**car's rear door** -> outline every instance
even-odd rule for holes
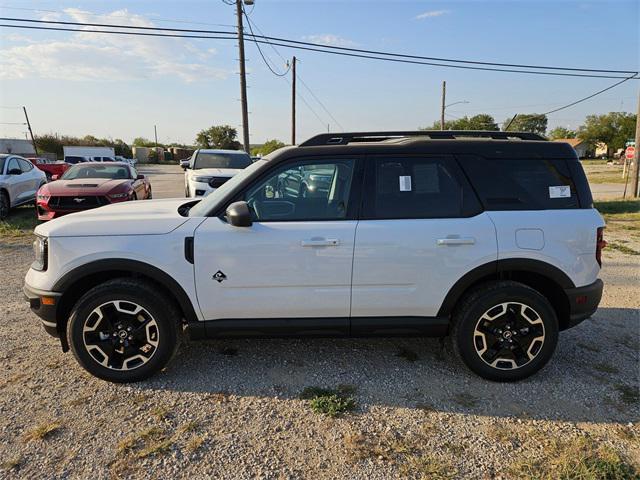
[[[205,318],[211,320],[234,319],[289,319],[294,322],[316,319],[317,323],[309,322],[320,330],[337,330],[347,334],[350,305],[351,281],[356,215],[361,177],[358,158],[324,158],[317,159],[294,159],[275,166],[250,185],[233,200],[245,200],[253,210],[254,220],[250,227],[235,227],[226,222],[224,218],[208,217],[195,231],[195,277],[199,304]],[[278,187],[284,179],[294,175],[302,165],[319,165],[332,172],[332,190],[316,196],[293,196],[291,192],[281,196]]]
[[[495,261],[497,257],[496,233],[490,218],[482,212],[479,202],[453,157],[446,155],[382,155],[368,157],[364,186],[363,209],[357,229],[354,256],[352,296],[352,333],[371,327],[370,317],[436,317],[446,295],[456,281],[475,267]]]

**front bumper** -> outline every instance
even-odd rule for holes
[[[569,303],[570,308],[568,321],[564,329],[569,328],[577,325],[594,314],[597,309],[602,297],[603,289],[604,285],[601,279],[597,279],[594,283],[584,286],[565,290]]]
[[[46,332],[55,337],[59,337],[59,333],[57,327],[57,309],[58,303],[62,294],[57,292],[46,291],[37,289],[25,284],[23,288],[24,297],[29,304],[32,311],[39,317]]]

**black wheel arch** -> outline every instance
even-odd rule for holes
[[[532,259],[511,258],[513,259],[502,259],[481,265],[470,271],[462,277],[451,287],[438,312],[437,316],[450,316],[458,303],[468,290],[480,284],[492,281],[505,280],[517,281],[535,289],[547,298],[555,310],[560,324],[560,330],[568,328],[570,310],[569,301],[565,290],[575,288],[575,284],[567,274],[557,267],[546,262]]]
[[[131,278],[139,278],[152,283],[164,292],[173,302],[187,323],[194,322],[198,320],[194,306],[186,292],[176,280],[164,271],[147,263],[135,260],[134,259],[101,259],[82,265],[67,273],[58,280],[53,287],[53,291],[62,293],[57,308],[56,316],[57,320],[57,329],[65,351],[68,350],[65,333],[66,325],[70,312],[77,301],[88,291],[92,288],[111,279],[124,277]]]

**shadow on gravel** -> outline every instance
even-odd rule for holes
[[[639,417],[640,311],[635,309],[600,308],[593,318],[561,334],[557,351],[549,364],[535,376],[517,383],[505,384],[486,381],[470,373],[453,355],[448,340],[417,338],[335,339],[271,339],[225,340],[186,343],[165,373],[133,387],[142,389],[221,393],[238,396],[294,398],[307,386],[336,387],[340,385],[353,385],[358,403],[368,408],[373,405],[434,410],[444,412],[492,416],[606,423],[636,421]]]

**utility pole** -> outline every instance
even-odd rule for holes
[[[292,61],[292,103],[291,138],[291,145],[296,145],[296,62],[297,60],[295,56],[293,56]]]
[[[157,128],[157,127],[158,126],[154,125],[155,144],[155,147],[157,151],[158,145]]]
[[[242,115],[243,138],[244,150],[248,153],[250,153],[249,128],[246,79],[244,43],[243,22],[243,7],[242,0],[236,0],[237,26],[238,32],[239,54],[240,76]]]
[[[632,182],[633,190],[633,197],[637,198],[640,194],[639,190],[640,162],[640,155],[639,151],[640,145],[640,92],[639,90],[638,107],[636,120],[635,143],[635,149],[633,171],[633,184]]]
[[[32,130],[25,106],[23,106],[23,109],[29,132],[32,141],[36,156],[38,156],[38,151],[37,147]]]
[[[445,112],[446,90],[446,81],[443,81],[442,86],[442,92],[441,113],[441,122],[440,120],[441,128],[439,129],[444,130],[445,128]]]

